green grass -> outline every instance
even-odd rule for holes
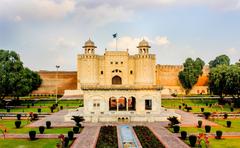
[[[59,139],[39,139],[31,141],[27,139],[0,139],[0,147],[5,148],[33,148],[31,147],[38,148],[56,148],[56,145],[59,141]]]
[[[25,100],[21,100],[21,105],[27,106],[29,103],[30,107],[33,102],[35,106],[52,106],[50,105],[55,104],[55,100],[41,100],[37,101],[29,100],[23,101]],[[83,104],[83,100],[61,100],[58,102],[59,106],[67,107],[69,106],[78,107],[80,107],[78,106]]]
[[[35,128],[23,127],[30,123],[29,121],[25,120],[21,120],[22,124],[21,122],[21,126],[20,128],[16,128],[15,125],[15,120],[0,120],[0,127],[3,129],[7,128],[7,133],[14,133],[19,134],[17,133],[22,133],[29,134],[27,133],[31,130],[35,130],[37,133],[37,134],[39,133],[39,129],[37,128]],[[68,131],[72,131],[72,128],[52,128],[48,129],[45,129],[44,133],[47,134],[67,134]]]
[[[217,130],[220,130],[224,132],[240,132],[240,119],[216,119],[213,121],[217,123],[221,126],[213,127],[211,127],[211,133],[216,133]],[[202,125],[202,128],[192,127],[180,127],[180,132],[183,131],[187,131],[187,133],[205,133],[205,129]],[[229,121],[227,120],[232,121],[232,126],[230,128],[226,127],[226,121]],[[172,128],[168,129],[172,132],[173,132],[173,129]]]
[[[31,112],[38,113],[38,108],[33,108],[29,107],[31,108],[12,108],[10,109],[10,113],[27,113]],[[50,113],[51,112],[50,108],[41,108],[41,113]],[[7,112],[7,110],[5,109],[0,109],[0,112]],[[55,109],[54,112],[57,112],[57,109]]]
[[[230,107],[228,104],[224,105],[223,108],[222,108],[218,106],[211,106],[213,107],[206,106],[206,103],[210,104],[214,104],[218,102],[218,100],[216,99],[183,99],[183,101],[180,97],[179,99],[162,99],[162,106],[166,107],[167,108],[173,108],[178,109],[179,107],[179,105],[181,105],[183,109],[182,103],[188,104],[187,105],[192,107],[192,109],[194,109],[189,112],[197,113],[201,113],[201,108],[203,107],[205,109],[204,112],[231,112]],[[236,109],[235,107],[234,112],[240,112],[240,109]]]
[[[220,139],[209,138],[209,147],[214,148],[238,148],[239,146],[239,142],[240,140],[238,139],[222,139],[218,140]],[[206,148],[205,144],[202,141],[201,146],[201,148]],[[188,139],[184,141],[186,144],[190,145],[189,141]],[[196,144],[195,147],[197,146]]]

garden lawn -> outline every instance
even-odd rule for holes
[[[7,133],[14,133],[18,134],[22,133],[27,135],[30,130],[35,130],[39,135],[39,130],[40,129],[36,128],[23,127],[31,122],[27,121],[28,120],[21,120],[22,124],[21,122],[21,126],[20,128],[16,128],[15,125],[15,120],[0,120],[0,125],[1,129],[5,130],[4,129],[6,128],[7,129]],[[72,131],[72,128],[51,128],[49,129],[45,128],[44,134],[66,134],[69,132],[67,131]]]
[[[228,104],[224,105],[223,108],[222,108],[218,106],[214,106],[215,103],[219,102],[216,100],[218,99],[183,99],[183,100],[179,98],[180,99],[162,99],[162,106],[164,106],[166,108],[173,108],[178,109],[180,104],[181,105],[183,110],[184,106],[183,108],[182,103],[184,103],[193,108],[191,109],[194,109],[189,112],[197,113],[201,113],[201,109],[202,107],[204,108],[204,112],[231,112],[230,107]],[[214,105],[212,107],[206,106],[206,103],[211,104],[213,104]],[[235,108],[234,111],[235,112],[240,112],[240,109]]]
[[[213,122],[215,122],[219,124],[220,126],[215,127],[211,127],[211,133],[216,133],[217,130],[220,130],[224,132],[222,133],[227,132],[240,132],[240,119],[236,119],[236,120],[233,119],[229,120],[230,121],[232,121],[232,125],[229,129],[226,125],[226,121],[228,121],[228,120],[228,119],[224,120],[222,119],[218,119]],[[190,133],[205,133],[205,128],[203,125],[202,128],[192,127],[180,127],[180,133],[181,131],[185,131],[189,134]],[[170,131],[173,132],[173,128],[169,128]]]
[[[27,106],[29,104],[31,106],[33,102],[34,104],[34,106],[51,106],[51,105],[56,103],[55,100],[40,100],[36,101],[32,100],[25,100],[27,101],[21,100],[21,105]],[[59,102],[58,100],[58,105],[61,106],[66,107],[70,106],[75,107],[79,107],[79,105],[83,105],[83,100],[60,100]]]
[[[222,147],[227,148],[237,148],[239,147],[239,143],[240,139],[219,139],[221,140],[217,139],[211,138],[209,140],[209,146],[212,148],[224,148]],[[188,139],[184,141],[186,144],[190,145],[189,141]],[[201,144],[202,148],[205,148],[205,146],[203,143]],[[196,145],[195,146],[196,148]]]
[[[10,109],[10,113],[30,113],[28,112],[38,113],[38,108],[31,108],[31,105],[30,108],[25,107],[27,108],[12,108]],[[41,113],[39,114],[44,113],[50,113],[51,111],[49,107],[45,108],[41,108]],[[5,109],[0,109],[0,112],[5,112],[6,114],[7,110]],[[57,109],[55,109],[54,112],[57,112]]]
[[[33,148],[33,147],[36,148],[56,148],[56,144],[59,142],[59,139],[39,139],[31,141],[27,139],[0,139],[0,147],[3,148]]]

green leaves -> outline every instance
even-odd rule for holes
[[[2,99],[6,96],[12,96],[17,97],[27,95],[39,87],[41,83],[41,79],[39,75],[35,72],[34,72],[27,68],[23,67],[23,63],[22,63],[18,54],[13,51],[4,50],[0,50],[0,99]]]
[[[219,65],[230,65],[230,58],[226,55],[221,55],[215,58],[215,59],[210,61],[209,63],[209,67],[212,68],[217,67]]]
[[[202,70],[204,65],[205,65],[204,61],[199,58],[198,58],[194,61],[193,59],[189,58],[188,57],[185,61],[184,65],[183,63],[184,69],[181,71],[180,71],[178,76],[181,84],[182,84],[183,88],[186,89],[186,90],[187,95],[192,88],[197,82],[199,75],[202,75]]]

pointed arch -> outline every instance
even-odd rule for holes
[[[112,85],[121,85],[122,83],[122,78],[119,76],[117,75],[113,77],[112,80]]]

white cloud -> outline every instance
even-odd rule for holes
[[[160,37],[162,36],[157,36],[154,38],[153,39],[145,36],[140,38],[136,38],[128,36],[123,36],[125,37],[120,37],[117,41],[117,46],[119,50],[124,50],[128,49],[130,54],[134,54],[138,53],[138,51],[137,47],[140,41],[144,39],[145,40],[149,42],[150,46],[153,45],[159,47],[170,44],[170,42],[166,36]],[[108,45],[107,47],[111,49],[109,50],[114,50],[116,47],[116,41],[114,38]]]
[[[157,45],[161,46],[162,45],[166,45],[170,44],[170,42],[166,36],[160,37],[162,36],[158,36],[156,37],[155,38],[154,44],[155,43]]]
[[[16,0],[1,0],[0,7],[0,18],[5,18],[11,20],[15,20],[15,15],[19,18],[23,18],[25,20],[51,20],[63,18],[65,16],[69,13],[73,11],[75,7],[75,1],[73,0],[63,0],[60,2],[58,2],[50,0],[30,0],[32,1],[26,0],[20,0],[22,1]]]

